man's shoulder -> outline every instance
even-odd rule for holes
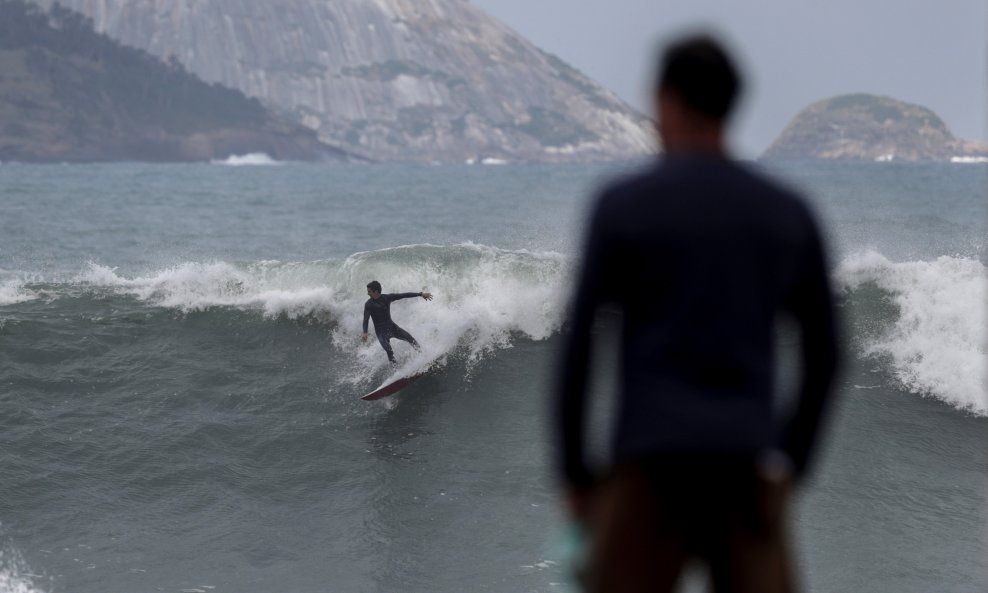
[[[658,161],[650,166],[612,181],[599,192],[594,211],[594,218],[599,224],[624,226],[643,217],[650,220],[667,217],[672,221],[678,214],[695,218],[691,213],[713,209],[742,218],[778,219],[781,224],[795,224],[800,227],[814,218],[810,208],[801,194],[761,169],[757,164],[724,159],[673,158]]]
[[[657,184],[661,184],[663,179],[663,173],[658,165],[655,164],[624,174],[612,179],[598,190],[592,206],[597,219],[609,213],[620,216],[623,211],[634,207],[635,202],[650,194],[654,194],[657,189]]]
[[[618,201],[663,192],[677,192],[688,189],[691,193],[706,187],[726,186],[739,190],[755,191],[786,196],[792,198],[796,197],[796,192],[789,190],[755,165],[727,158],[689,157],[671,157],[658,160],[648,166],[613,179],[599,193],[601,200]]]
[[[800,193],[795,189],[788,186],[778,178],[762,168],[757,162],[733,161],[732,165],[737,175],[748,180],[749,183],[761,189],[762,191],[776,195],[783,199],[791,200],[802,201]]]
[[[601,199],[614,199],[619,196],[637,193],[642,188],[662,181],[666,175],[660,163],[655,163],[630,172],[626,173],[615,178],[605,185],[599,193]]]

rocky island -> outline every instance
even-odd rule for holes
[[[186,72],[178,62],[166,63],[142,51],[126,47],[93,30],[92,23],[79,14],[55,5],[49,13],[22,0],[0,0],[0,161],[42,162],[145,161],[190,161],[224,159],[232,155],[262,152],[276,159],[309,160],[345,157],[341,150],[322,144],[311,130],[276,118],[257,101],[234,90],[206,83]]]
[[[941,118],[927,108],[886,97],[864,94],[851,94],[836,97],[812,104],[797,115],[761,157],[768,160],[797,159],[851,160],[860,161],[922,161],[979,160],[988,158],[988,145],[958,139],[953,136]]]
[[[140,0],[60,0],[60,4],[92,18],[97,30],[125,44],[178,64],[206,81],[237,89],[280,115],[311,128],[325,142],[373,160],[464,162],[540,161],[547,162],[611,160],[641,157],[655,148],[649,120],[580,72],[534,45],[466,0],[349,0],[341,3],[322,0],[207,0],[163,2]],[[36,0],[41,6],[52,7],[56,0]]]

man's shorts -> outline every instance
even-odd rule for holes
[[[789,480],[765,479],[753,457],[697,454],[663,456],[621,465],[595,489],[589,520],[592,540],[586,573],[586,590],[592,593],[657,592],[675,590],[685,564],[693,560],[701,561],[709,568],[715,592],[781,593],[794,591],[789,565],[786,520]]]

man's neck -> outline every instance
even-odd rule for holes
[[[665,154],[671,156],[698,156],[721,157],[726,155],[725,143],[722,131],[718,129],[699,130],[673,138],[669,138],[663,148]]]

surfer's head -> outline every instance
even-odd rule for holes
[[[707,35],[694,35],[675,41],[667,47],[660,58],[654,88],[659,132],[667,152],[721,149],[723,128],[730,116],[742,86],[740,76],[732,60],[720,43]]]
[[[370,297],[375,299],[379,297],[382,291],[382,286],[378,281],[374,280],[367,284],[367,293]]]

